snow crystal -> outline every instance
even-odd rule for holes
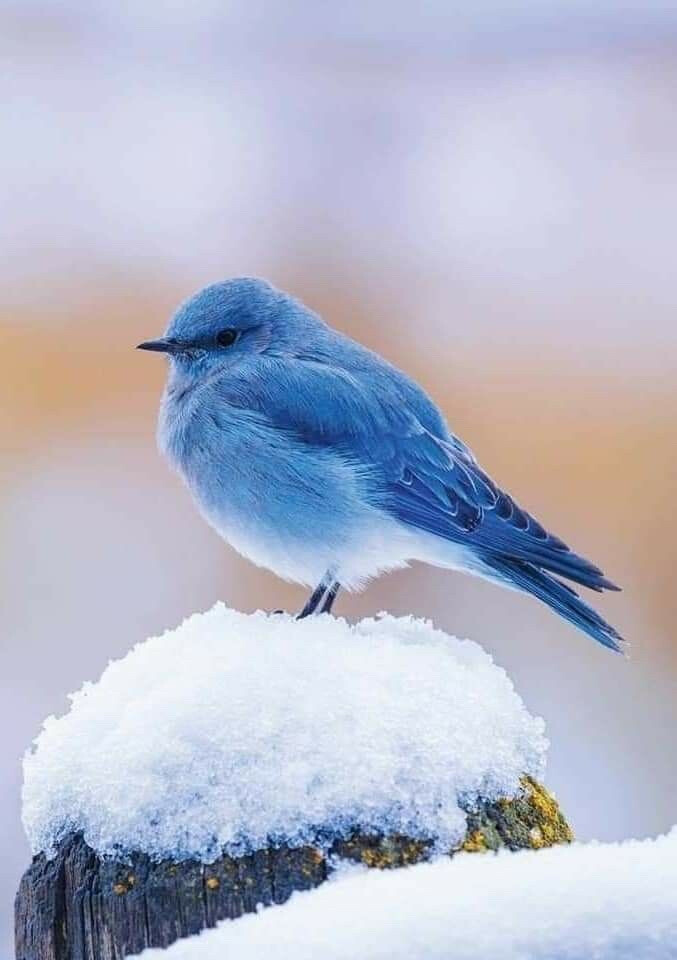
[[[328,615],[297,621],[287,615],[243,614],[218,604],[209,612],[191,617],[176,629],[137,645],[125,658],[109,664],[99,681],[74,693],[68,714],[49,718],[24,762],[23,821],[33,850],[52,854],[58,841],[70,831],[82,831],[87,842],[101,854],[138,850],[156,857],[215,859],[223,850],[234,855],[284,841],[295,845],[359,828],[434,838],[447,849],[465,835],[465,816],[459,803],[515,794],[521,774],[541,775],[546,746],[542,721],[528,713],[505,672],[475,643],[450,638],[424,621],[383,615],[352,625]]]
[[[468,854],[394,871],[353,872],[310,893],[295,894],[285,906],[271,907],[178,942],[165,951],[146,950],[142,960],[217,960],[235,956],[242,960],[317,960],[493,960],[674,960],[677,956],[677,827],[667,836],[642,842],[580,845],[514,853]]]

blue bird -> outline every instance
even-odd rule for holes
[[[598,591],[618,589],[592,564],[555,537],[492,481],[469,450],[449,429],[439,410],[417,383],[376,354],[330,327],[305,305],[261,279],[237,278],[207,286],[179,307],[162,338],[141,343],[139,348],[169,355],[169,374],[161,405],[158,430],[159,447],[186,482],[206,520],[241,554],[285,579],[314,588],[299,617],[330,610],[340,587],[357,590],[369,579],[415,560],[468,572],[537,597],[565,619],[608,648],[619,651],[622,638],[563,579]]]

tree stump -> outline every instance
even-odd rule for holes
[[[16,960],[121,960],[148,947],[166,947],[179,938],[189,936],[224,919],[234,919],[255,910],[257,906],[284,903],[293,892],[315,888],[328,877],[336,857],[351,859],[375,868],[392,868],[421,861],[430,855],[431,842],[402,836],[364,836],[357,832],[349,838],[335,841],[328,850],[313,846],[269,848],[237,859],[225,855],[213,863],[153,861],[145,854],[135,853],[124,859],[100,858],[77,834],[65,838],[52,860],[38,854],[22,879],[15,903]],[[530,778],[524,778],[522,792],[514,799],[482,804],[468,813],[468,831],[460,849],[471,852],[495,850],[502,846],[512,849],[537,848],[571,841],[572,834],[553,797]]]

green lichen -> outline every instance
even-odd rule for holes
[[[461,851],[474,853],[498,850],[503,847],[510,849],[536,849],[573,841],[573,835],[553,796],[532,778],[526,776],[522,778],[520,790],[516,796],[492,802],[483,801],[467,811],[467,831],[463,843],[449,854]],[[348,839],[334,844],[331,852],[341,858],[360,862],[372,868],[389,869],[415,863],[430,857],[433,845],[430,841],[417,840],[400,835],[384,837],[355,833]]]
[[[573,839],[573,834],[554,797],[542,786],[530,777],[524,776],[521,782],[521,789],[515,797],[502,799],[496,802],[479,804],[478,808],[468,811],[468,836],[480,830],[485,839],[487,847],[494,850],[504,846],[510,849],[538,849],[561,843],[570,843]]]
[[[373,836],[356,833],[346,840],[337,842],[332,849],[333,853],[341,858],[363,863],[369,867],[381,869],[389,869],[409,865],[424,859],[428,856],[432,845],[429,841],[412,839],[402,835],[394,835],[386,837]]]

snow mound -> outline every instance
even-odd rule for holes
[[[352,872],[309,893],[295,894],[285,906],[271,907],[178,942],[166,950],[146,950],[142,960],[224,960],[227,956],[247,960],[317,960],[487,960],[669,960],[677,957],[677,827],[667,836],[641,842],[580,845],[493,855],[465,854],[395,871]]]
[[[110,663],[97,683],[89,683],[71,697],[70,711],[60,718],[49,717],[24,762],[23,820],[33,851],[52,853],[62,836],[80,830],[88,843],[102,855],[136,850],[161,858],[213,860],[223,852],[237,855],[283,841],[292,845],[333,839],[355,828],[433,838],[445,849],[457,844],[466,832],[461,803],[515,794],[521,774],[541,775],[547,743],[542,720],[529,715],[506,673],[475,643],[451,638],[423,621],[384,615],[352,625],[328,615],[297,621],[287,615],[243,614],[217,604],[210,612],[190,617],[179,628],[135,646],[124,659]]]

